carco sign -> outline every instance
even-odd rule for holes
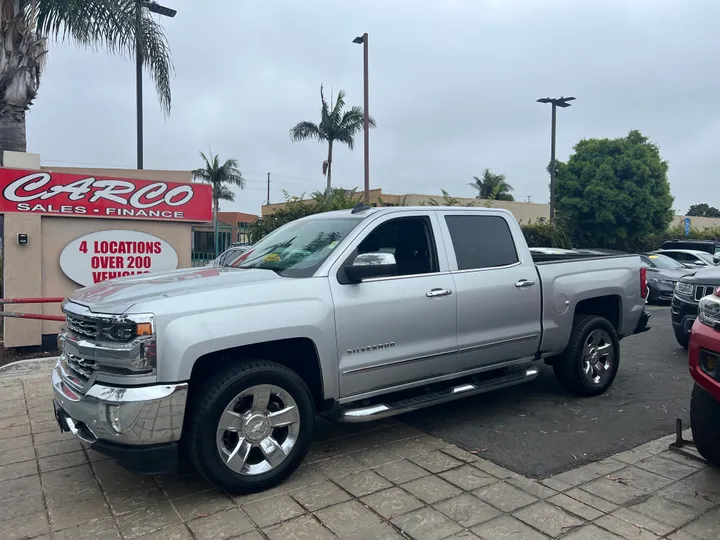
[[[212,221],[211,187],[206,184],[189,184],[129,179],[90,177],[73,174],[12,169],[0,169],[0,212],[17,212],[60,216],[146,219],[168,221]]]
[[[60,256],[60,266],[67,277],[79,284],[86,286],[116,278],[146,273],[173,270],[178,267],[178,255],[170,244],[160,238],[143,232],[128,230],[107,230],[91,233],[74,240],[64,248]]]

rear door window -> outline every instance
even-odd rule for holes
[[[445,218],[457,260],[458,270],[486,269],[507,266],[517,263],[519,259],[513,237],[509,227],[505,219],[499,216],[477,215],[446,215]]]

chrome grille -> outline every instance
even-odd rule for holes
[[[65,355],[67,362],[67,366],[73,376],[77,377],[83,385],[91,378],[93,373],[97,368],[95,361],[89,360],[70,354],[66,352]]]
[[[66,317],[66,323],[69,330],[74,333],[80,336],[95,339],[98,334],[98,322],[93,320],[85,319],[74,316],[68,314]]]
[[[695,292],[694,296],[697,301],[704,297],[713,294],[715,290],[718,286],[716,285],[696,285],[695,288]]]

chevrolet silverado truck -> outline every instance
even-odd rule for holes
[[[562,388],[582,397],[604,394],[617,375],[620,358],[619,339],[648,328],[646,272],[638,256],[537,255],[534,262],[517,221],[502,209],[436,207],[374,208],[360,205],[354,209],[314,215],[284,225],[225,265],[116,279],[78,290],[63,303],[67,326],[59,335],[61,354],[52,374],[55,413],[61,427],[137,474],[168,474],[188,464],[217,486],[235,494],[259,491],[279,484],[300,465],[311,443],[317,414],[346,422],[365,422],[534,380],[542,363],[551,365]]]

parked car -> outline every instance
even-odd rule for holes
[[[687,267],[675,260],[659,253],[646,253],[640,255],[641,260],[648,270],[647,278],[649,289],[648,302],[671,301],[677,281],[683,276],[691,272]]]
[[[715,240],[694,240],[690,239],[682,240],[674,239],[663,242],[660,249],[667,250],[671,249],[690,250],[703,251],[713,256],[718,255],[715,259],[716,261],[720,260],[720,242]]]
[[[227,250],[222,253],[206,266],[229,266],[229,263],[236,258],[250,249],[250,245],[231,245]]]
[[[674,259],[688,267],[699,267],[712,266],[716,265],[716,261],[713,256],[706,252],[697,250],[665,249],[654,251],[653,253],[659,253]]]
[[[538,363],[551,364],[557,379],[566,390],[580,396],[599,396],[613,384],[620,362],[619,339],[646,329],[650,314],[645,311],[646,271],[637,255],[553,259],[552,254],[536,264],[513,214],[503,209],[443,207],[358,208],[309,216],[283,225],[224,267],[182,270],[135,279],[122,278],[76,291],[63,306],[68,328],[61,336],[62,354],[52,374],[55,410],[61,428],[72,432],[128,469],[149,475],[176,471],[182,455],[213,484],[229,492],[245,493],[268,489],[285,479],[301,464],[312,440],[317,412],[345,422],[364,422],[531,381],[538,375]]]
[[[700,300],[697,318],[692,327],[689,352],[689,365],[691,375],[695,382],[691,397],[690,416],[694,443],[701,455],[714,465],[720,467],[720,333],[720,299],[716,290],[713,294],[704,297]]]
[[[690,331],[697,317],[699,303],[702,298],[713,293],[720,284],[720,268],[716,266],[702,267],[697,270],[691,271],[677,281],[671,304],[671,318],[674,332],[677,342],[684,347],[688,347]]]

